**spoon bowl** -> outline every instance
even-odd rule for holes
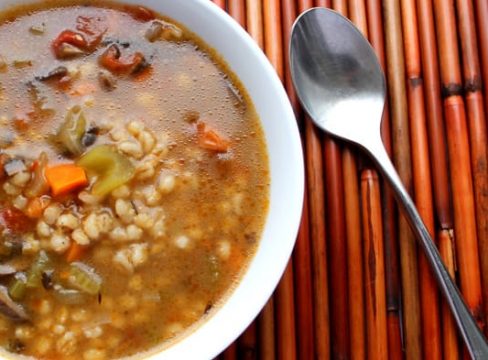
[[[444,265],[439,253],[432,240],[428,231],[395,169],[382,143],[380,129],[386,94],[385,78],[373,48],[352,23],[336,12],[323,8],[313,8],[302,14],[297,20],[292,31],[290,49],[290,62],[292,77],[298,96],[303,106],[317,126],[330,134],[360,146],[372,157],[391,186],[399,204],[405,215],[425,254],[442,293],[450,307],[460,332],[473,359],[488,359],[488,345],[486,341]]]
[[[320,128],[334,135],[361,145],[365,132],[379,131],[386,92],[385,79],[374,50],[357,29],[348,20],[331,10],[317,8],[304,13],[293,28],[290,62],[294,83],[301,101],[305,109]]]

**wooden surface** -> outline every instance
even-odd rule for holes
[[[306,189],[302,219],[293,256],[275,293],[253,324],[218,358],[231,360],[244,359],[458,359],[467,357],[451,315],[434,282],[427,262],[394,201],[391,193],[370,161],[356,149],[321,133],[302,110],[292,84],[288,63],[289,39],[293,22],[300,13],[314,6],[329,7],[348,17],[371,42],[385,71],[389,92],[381,129],[384,143],[431,234],[447,266],[481,327],[487,332],[488,311],[488,204],[487,121],[488,91],[484,88],[488,78],[488,0],[215,0],[214,3],[229,13],[248,32],[269,58],[290,97],[302,138],[306,170]]]

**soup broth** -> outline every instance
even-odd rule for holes
[[[10,356],[24,355],[41,359],[111,359],[131,356],[164,347],[193,329],[219,306],[239,280],[257,248],[268,207],[269,173],[265,142],[257,114],[244,88],[219,56],[186,28],[147,9],[100,1],[52,2],[9,10],[0,15],[0,247],[0,345]]]

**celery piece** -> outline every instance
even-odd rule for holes
[[[97,175],[98,177],[92,189],[92,194],[99,196],[105,196],[115,189],[128,182],[134,177],[134,167],[128,158],[118,152],[112,146],[106,145],[101,145],[94,148],[85,154],[78,160],[77,164],[83,168],[89,173]]]
[[[42,286],[42,272],[46,270],[50,267],[51,261],[45,251],[41,251],[35,261],[31,266],[27,273],[27,277],[26,286],[28,288],[38,288]]]
[[[80,106],[75,106],[70,109],[66,115],[65,119],[59,130],[57,135],[57,139],[68,152],[73,155],[78,156],[82,154],[84,150],[84,146],[82,144],[82,139],[86,131],[86,119],[82,110]]]
[[[23,273],[17,273],[12,280],[12,281],[8,289],[8,293],[11,298],[16,301],[20,300],[24,298],[27,286],[26,285],[27,279],[25,274]]]
[[[90,267],[80,262],[73,262],[70,267],[70,274],[68,280],[69,284],[79,290],[90,295],[97,295],[100,291],[102,283],[101,277]]]

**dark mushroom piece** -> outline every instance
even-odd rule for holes
[[[53,289],[54,285],[53,280],[53,275],[54,271],[52,270],[45,270],[47,271],[43,271],[41,276],[41,280],[43,287],[47,290]]]
[[[25,321],[29,320],[29,317],[22,305],[15,302],[11,299],[5,286],[0,286],[0,313],[11,319],[13,321]]]
[[[89,129],[88,130],[84,135],[81,140],[82,144],[85,148],[92,146],[95,143],[100,132],[99,128],[97,127],[93,127]]]
[[[108,46],[114,44],[116,44],[126,49],[130,47],[131,45],[132,44],[128,41],[125,41],[111,38],[107,38],[101,42],[101,45],[104,46]]]
[[[59,66],[54,69],[48,72],[46,75],[36,76],[35,79],[39,81],[45,81],[53,79],[60,79],[68,75],[68,69],[64,66]]]

